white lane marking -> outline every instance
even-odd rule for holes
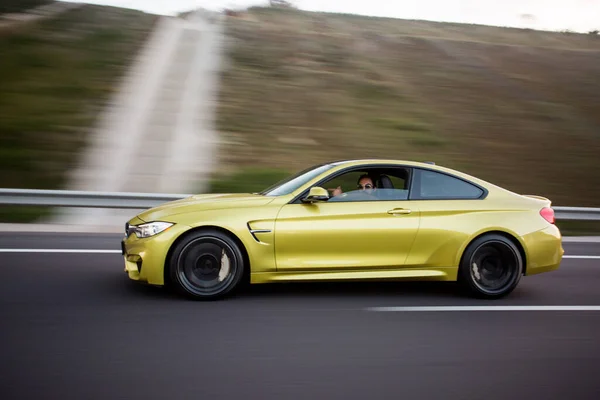
[[[600,259],[600,255],[566,255],[562,257],[564,258],[567,259]]]
[[[369,311],[384,312],[439,312],[462,311],[600,311],[600,305],[586,306],[578,305],[580,306],[437,306],[393,307],[372,307],[365,309]]]
[[[93,253],[110,254],[121,254],[120,250],[93,249],[92,249],[0,249],[0,253],[80,253],[89,254]]]

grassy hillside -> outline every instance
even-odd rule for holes
[[[140,12],[109,7],[87,5],[61,14],[58,18],[30,24],[0,33],[0,155],[0,187],[27,188],[61,188],[67,171],[73,167],[99,112],[118,86],[121,78],[153,26],[156,17]],[[1,208],[0,221],[27,220],[39,211],[29,208],[20,211],[13,208]]]
[[[600,141],[600,36],[536,31],[307,12],[254,7],[247,14],[228,18],[227,69],[223,71],[218,113],[218,127],[222,136],[221,163],[225,170],[214,178],[221,181],[218,189],[233,188],[242,180],[246,185],[254,179],[247,175],[249,166],[261,173],[254,180],[256,187],[267,186],[260,176],[273,176],[275,170],[295,171],[311,164],[332,159],[359,157],[387,157],[416,160],[430,160],[471,173],[521,193],[549,196],[556,205],[600,206]],[[235,177],[236,171],[245,171],[241,179]]]
[[[100,110],[120,83],[120,79],[148,34],[154,22],[154,17],[140,12],[99,6],[85,6],[79,9],[66,12],[56,19],[35,24],[0,36],[0,168],[3,172],[0,176],[0,187],[59,188],[63,182],[64,172],[71,167],[80,148],[84,145],[87,134]]]

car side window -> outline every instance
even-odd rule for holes
[[[482,189],[472,184],[455,177],[434,171],[424,170],[416,170],[416,192],[412,197],[422,199],[476,199],[481,197],[484,193]]]
[[[380,189],[378,188],[372,191],[364,190],[352,190],[330,198],[327,202],[356,202],[373,201],[408,200],[408,190],[398,189]]]
[[[382,201],[391,201],[408,200],[409,194],[407,183],[409,172],[406,168],[390,167],[381,167],[356,170],[344,174],[325,183],[326,187],[330,193],[330,197],[328,202],[359,202]],[[360,178],[367,174],[374,184],[374,188],[364,188],[357,185]],[[335,192],[337,187],[338,193]]]

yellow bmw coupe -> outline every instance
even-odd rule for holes
[[[126,236],[121,244],[126,272],[131,279],[154,285],[171,285],[186,295],[201,299],[216,299],[232,293],[242,282],[259,283],[290,281],[377,280],[426,280],[457,281],[472,295],[484,298],[499,298],[513,291],[523,275],[533,275],[558,269],[564,252],[550,200],[539,196],[517,194],[469,175],[430,163],[389,160],[351,160],[321,164],[302,171],[258,193],[203,194],[167,203],[145,211],[125,223]]]

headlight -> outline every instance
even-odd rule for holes
[[[146,238],[155,235],[164,231],[173,225],[173,223],[163,222],[150,222],[132,227],[135,234],[138,238]]]

